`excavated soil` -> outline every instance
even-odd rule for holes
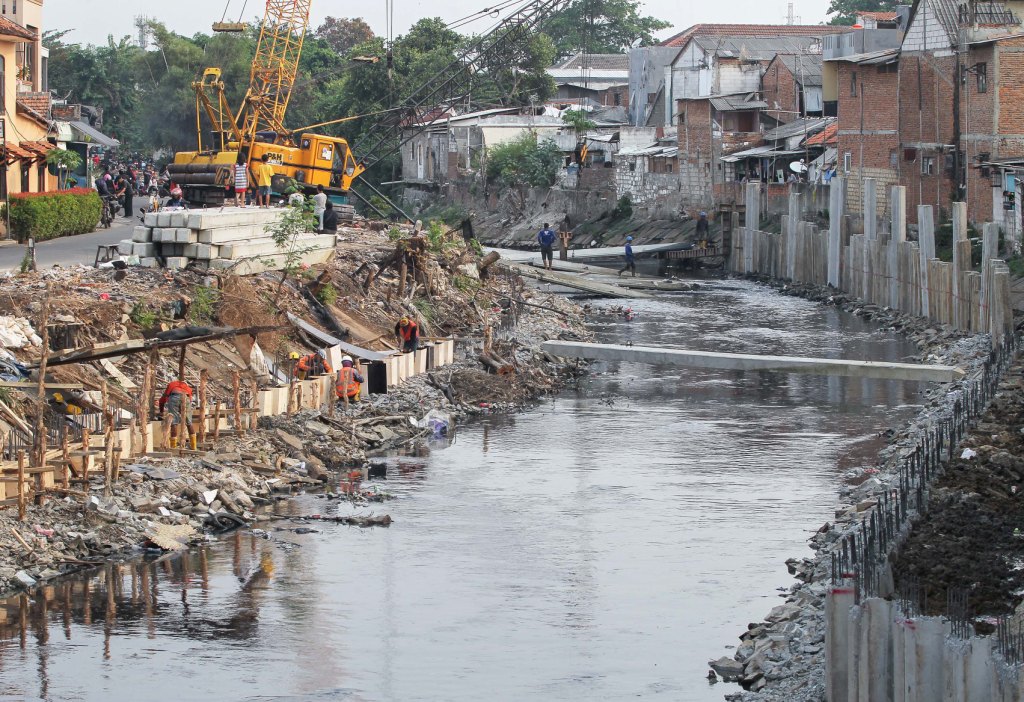
[[[923,610],[929,614],[946,614],[947,593],[950,589],[967,591],[969,611],[975,617],[1010,613],[1021,603],[1024,590],[1024,465],[1024,366],[1018,364],[1009,371],[985,417],[957,450],[960,455],[967,449],[977,453],[975,457],[955,459],[935,484],[930,495],[928,512],[914,527],[905,545],[897,557],[896,570],[897,587],[919,586]]]

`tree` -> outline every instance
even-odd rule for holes
[[[67,183],[68,175],[82,164],[82,157],[76,151],[55,148],[48,151],[46,155],[46,162],[49,166],[53,166],[57,171],[58,179],[58,189],[66,189]]]
[[[830,24],[848,26],[854,24],[857,12],[867,12],[894,11],[902,0],[830,0],[828,13],[835,16],[830,19]]]
[[[538,142],[536,134],[528,132],[515,139],[487,150],[487,180],[508,187],[522,186],[543,187],[550,186],[554,183],[563,158],[557,144],[551,139]]]
[[[554,39],[557,57],[563,59],[582,51],[595,54],[604,53],[621,53],[635,45],[650,45],[656,43],[654,33],[672,26],[670,22],[664,21],[651,16],[641,16],[639,9],[640,3],[634,0],[574,0],[568,7],[542,24],[542,31]]]
[[[313,33],[314,37],[322,42],[337,54],[348,54],[352,48],[369,41],[375,36],[369,25],[361,18],[337,18],[329,16]]]

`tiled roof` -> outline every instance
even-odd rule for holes
[[[22,114],[35,121],[39,124],[45,127],[50,127],[50,122],[48,116],[42,114],[29,105],[23,102],[20,98],[16,100],[16,109],[18,114]]]
[[[801,118],[768,131],[764,135],[765,141],[779,141],[802,135],[815,135],[838,121],[832,117],[811,117],[809,118]]]
[[[769,37],[731,36],[705,36],[696,37],[692,40],[705,51],[721,58],[737,58],[755,61],[771,61],[777,54],[799,54],[809,49],[816,42],[816,38],[808,36],[781,36]]]
[[[592,54],[586,55],[578,53],[555,68],[561,69],[579,69],[585,67],[591,70],[614,70],[629,71],[629,54]]]
[[[829,125],[822,131],[810,137],[804,142],[805,146],[822,146],[831,145],[837,143],[838,127],[837,121]]]
[[[896,21],[898,15],[895,11],[887,12],[860,11],[855,13],[856,17],[861,17],[875,19],[876,21],[887,22]]]
[[[17,94],[17,101],[22,103],[26,107],[45,118],[50,118],[51,104],[51,94],[48,92],[22,92]]]
[[[4,17],[0,17],[0,36],[34,40],[38,38],[37,33],[29,30]]]
[[[770,25],[748,24],[696,24],[662,42],[662,46],[683,47],[690,38],[697,36],[736,36],[759,37],[799,36],[819,37],[825,34],[832,34],[853,31],[850,27],[827,25]]]

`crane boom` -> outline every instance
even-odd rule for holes
[[[257,133],[267,131],[282,135],[287,132],[283,123],[297,74],[304,40],[308,28],[312,0],[267,0],[266,11],[251,69],[250,83],[239,112],[240,131],[244,142],[251,143]]]

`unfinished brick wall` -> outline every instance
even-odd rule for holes
[[[705,100],[679,100],[678,105],[679,120],[677,133],[679,146],[679,176],[681,183],[681,195],[683,204],[697,206],[710,206],[712,201],[714,155],[712,111],[710,101]]]
[[[889,185],[898,184],[900,173],[898,119],[898,74],[895,66],[860,65],[841,61],[837,66],[839,95],[838,106],[838,168],[841,173],[848,162],[847,184],[848,206],[852,213],[861,213],[864,177],[878,180],[878,216],[882,217],[886,211]]]
[[[800,110],[799,89],[795,77],[788,67],[777,56],[769,65],[762,80],[763,99],[772,109],[766,110],[767,115],[784,123],[793,122],[799,115]]]

